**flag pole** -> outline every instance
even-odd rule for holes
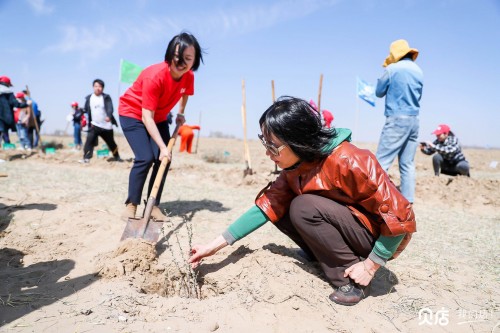
[[[121,59],[120,60],[119,76],[118,83],[118,95],[116,101],[117,99],[117,104],[118,102],[120,97],[121,87],[121,82],[122,76],[121,78],[121,73],[123,62],[123,58]]]

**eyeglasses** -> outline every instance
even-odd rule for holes
[[[263,135],[259,134],[258,135],[258,136],[261,142],[266,149],[272,154],[276,156],[279,156],[281,151],[286,147],[286,145],[282,145],[279,147],[277,147],[272,144],[267,143],[265,140]]]

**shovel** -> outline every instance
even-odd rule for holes
[[[45,153],[45,148],[47,148],[43,141],[41,137],[40,130],[39,126],[38,121],[34,112],[32,105],[30,103],[29,107],[30,117],[34,120],[35,128],[36,132],[38,136],[38,142],[40,146],[41,151],[44,153]],[[29,89],[27,85],[26,86],[26,95],[31,98],[31,94]]]
[[[164,157],[158,170],[152,190],[145,207],[143,219],[133,219],[129,218],[120,240],[122,241],[128,238],[142,238],[152,243],[156,243],[159,237],[160,232],[163,225],[163,222],[150,221],[152,212],[156,199],[163,175],[166,169],[170,167],[170,161],[168,157]],[[177,137],[179,125],[177,125],[168,143],[167,149],[171,153]]]

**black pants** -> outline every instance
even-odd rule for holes
[[[89,129],[84,147],[84,159],[89,159],[93,157],[94,144],[98,137],[100,136],[105,142],[115,158],[115,160],[119,158],[118,148],[116,143],[115,143],[113,131],[112,129],[108,130],[95,126],[91,125],[90,129]]]
[[[31,145],[31,147],[35,148],[36,146],[34,145],[35,141],[36,128],[34,127],[28,127],[27,130],[28,139]]]
[[[153,166],[148,188],[148,198],[150,194],[161,162],[159,159],[160,150],[156,143],[151,137],[147,131],[143,122],[139,120],[130,117],[120,116],[120,123],[124,134],[135,156],[134,163],[129,176],[129,181],[128,196],[125,204],[129,203],[140,204],[143,188],[150,168]],[[169,143],[170,135],[167,120],[163,122],[156,124],[160,134],[165,144]],[[156,198],[156,205],[159,205],[168,169],[164,173]]]
[[[436,177],[441,173],[452,176],[463,175],[470,176],[469,165],[466,160],[459,161],[458,163],[451,163],[445,160],[440,154],[437,153],[433,155],[432,163],[433,161],[433,167]]]
[[[344,270],[360,261],[360,257],[367,258],[373,248],[375,241],[373,236],[351,213],[347,207],[330,199],[310,194],[305,194],[297,197],[291,203],[289,214],[276,223],[276,227],[290,238],[309,255],[316,258],[330,283],[336,287],[342,286],[350,282],[348,277],[344,277]]]

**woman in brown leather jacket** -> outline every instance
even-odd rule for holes
[[[218,237],[208,244],[193,246],[189,261],[193,267],[198,267],[202,258],[212,255],[222,248],[242,238],[269,221],[294,241],[310,259],[318,261],[334,290],[329,297],[333,302],[344,305],[354,305],[367,295],[369,285],[377,269],[385,264],[387,260],[397,257],[407,244],[416,228],[415,217],[411,205],[396,188],[371,152],[358,148],[350,143],[351,131],[346,129],[323,128],[319,114],[306,101],[291,97],[280,98],[264,113],[259,121],[262,132],[259,136],[270,159],[283,169],[277,179],[262,190],[255,201],[255,205],[232,224]]]

